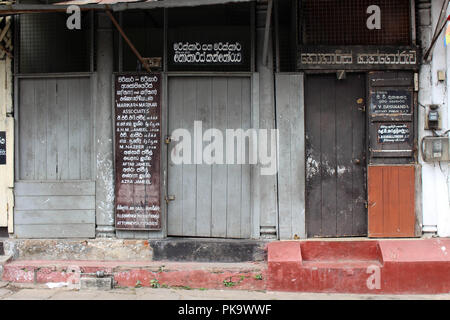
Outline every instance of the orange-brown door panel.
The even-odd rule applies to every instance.
[[[368,171],[368,231],[369,237],[415,237],[415,166],[407,165],[405,166],[369,166]]]

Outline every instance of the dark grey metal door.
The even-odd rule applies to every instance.
[[[305,86],[306,180],[306,224],[308,237],[329,237],[362,236],[367,234],[366,192],[365,121],[365,74],[347,74],[346,79],[338,80],[335,74],[328,75],[312,75],[306,77]]]

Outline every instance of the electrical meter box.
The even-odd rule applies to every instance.
[[[424,160],[426,162],[449,161],[450,160],[449,151],[449,137],[424,137],[422,144],[423,150],[422,148]]]

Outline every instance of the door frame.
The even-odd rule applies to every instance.
[[[364,103],[365,107],[364,116],[364,142],[365,144],[363,148],[365,157],[364,170],[364,185],[365,201],[366,205],[365,212],[366,217],[368,218],[368,211],[367,207],[368,195],[368,182],[367,178],[369,161],[368,157],[369,153],[369,139],[368,130],[369,125],[367,107],[368,109],[368,93],[369,89],[368,82],[368,78],[369,72],[362,70],[344,70],[344,73],[359,74],[363,76],[365,82],[364,95]],[[310,237],[308,234],[307,212],[308,208],[306,206],[306,190],[307,182],[306,177],[307,173],[306,162],[306,118],[304,115],[304,126],[305,130],[303,134],[305,138],[305,148],[304,152],[305,160],[305,228],[305,239],[323,238],[324,239],[334,237]],[[305,85],[308,80],[308,76],[317,75],[325,75],[334,74],[337,78],[337,70],[324,70],[316,71],[304,70],[304,85],[302,89],[304,93],[303,97],[305,97]],[[337,237],[343,239],[351,237],[355,237],[368,238],[368,226],[366,229],[366,235],[356,236],[341,236]],[[306,108],[305,101],[303,101],[303,105],[306,113]]]
[[[164,238],[168,237],[168,204],[164,198],[169,195],[168,185],[169,151],[169,145],[165,143],[165,137],[170,135],[169,128],[169,113],[168,106],[169,98],[168,94],[169,84],[169,79],[176,77],[233,77],[248,78],[250,81],[250,100],[251,128],[259,130],[259,73],[255,72],[162,72],[162,88],[163,92],[162,97],[161,126],[161,170],[162,174],[160,176],[162,213],[161,230],[152,234],[152,238]],[[250,188],[251,192],[250,197],[251,236],[250,239],[260,239],[260,191],[259,164],[251,166],[250,175]],[[224,240],[229,238],[220,238]]]

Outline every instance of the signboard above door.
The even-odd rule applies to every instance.
[[[369,70],[416,70],[419,66],[419,51],[417,47],[400,47],[352,46],[300,46],[298,52],[298,58],[297,65],[298,69],[303,70],[314,69],[318,70],[322,69],[343,70],[358,70],[362,71]]]
[[[250,27],[228,26],[226,27],[210,27],[206,28],[192,27],[174,28],[169,30],[168,53],[168,65],[169,71],[223,71],[228,72],[241,71],[243,72],[250,71],[250,42]]]

